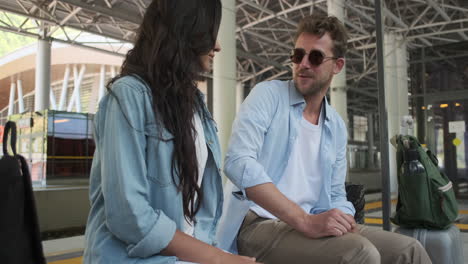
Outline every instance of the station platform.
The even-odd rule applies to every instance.
[[[49,264],[75,264],[82,263],[82,257],[84,246],[84,236],[74,236],[74,237],[52,240],[43,241],[44,252]],[[366,203],[365,210],[366,210],[365,225],[378,226],[382,226],[382,210],[381,193],[376,193],[372,194],[365,194]],[[458,200],[459,210],[459,217],[457,221],[456,226],[460,229],[464,252],[468,252],[468,200]],[[468,254],[465,254],[463,262],[468,264]],[[392,206],[396,207],[396,199],[392,199]]]

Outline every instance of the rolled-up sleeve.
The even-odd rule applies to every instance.
[[[245,188],[247,188],[272,181],[262,165],[258,161],[258,157],[264,142],[264,137],[270,125],[277,106],[277,99],[268,86],[268,81],[257,85],[250,93],[241,106],[233,124],[232,133],[225,161],[224,171],[228,178],[245,194]]]
[[[165,248],[173,238],[176,230],[176,224],[161,211],[150,206],[148,194],[149,184],[147,176],[146,158],[146,138],[144,133],[147,116],[145,110],[150,103],[148,95],[144,89],[136,88],[118,80],[113,86],[113,92],[118,101],[113,96],[109,100],[105,114],[105,124],[103,128],[100,154],[102,158],[101,172],[102,176],[102,191],[105,203],[105,223],[110,232],[127,245],[127,252],[130,257],[146,258],[159,253]]]
[[[338,139],[337,146],[337,158],[333,166],[331,182],[331,198],[332,208],[336,208],[347,214],[355,215],[355,211],[354,207],[351,202],[347,201],[345,186],[345,182],[347,170],[347,161],[346,157],[347,145],[347,139],[346,126],[344,125],[344,121],[340,120],[341,129],[337,130],[345,134],[341,134]]]

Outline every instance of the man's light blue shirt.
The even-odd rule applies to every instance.
[[[243,220],[252,202],[246,199],[245,189],[254,186],[270,182],[277,184],[282,176],[288,162],[294,142],[298,134],[298,130],[304,109],[306,105],[304,98],[296,89],[292,81],[280,81],[276,80],[259,83],[254,88],[241,106],[233,125],[233,129],[225,161],[224,172],[230,180],[226,185],[224,209],[217,234],[218,246],[233,253],[237,252],[236,237]],[[318,214],[336,208],[348,214],[354,215],[355,210],[352,204],[346,200],[345,183],[347,168],[346,156],[347,132],[345,122],[324,98],[323,105],[324,120],[319,153],[321,167],[317,168],[323,177],[321,189],[318,201],[309,213]]]

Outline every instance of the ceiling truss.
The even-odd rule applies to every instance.
[[[33,37],[50,38],[54,41],[68,43],[92,49],[96,49],[124,56],[122,47],[131,43],[139,24],[150,1],[146,0],[127,1],[123,0],[0,0],[0,30],[8,31]],[[296,26],[302,17],[316,12],[327,13],[327,0],[302,1],[282,0],[236,0],[237,27],[236,31],[237,49],[238,80],[251,87],[259,81],[276,78],[283,79],[290,78],[289,52],[293,46],[293,39]],[[386,30],[400,34],[408,40],[407,46],[410,50],[425,47],[429,49],[434,46],[449,44],[468,40],[468,3],[464,0],[385,0],[384,17]],[[363,112],[374,110],[377,100],[375,45],[375,20],[373,0],[344,0],[345,12],[345,24],[349,32],[349,53],[347,57],[347,78],[350,96],[350,109]],[[99,42],[78,41],[78,36],[89,32],[103,37]],[[19,24],[7,18],[12,14],[20,15],[25,19]],[[434,54],[442,56],[448,54]]]

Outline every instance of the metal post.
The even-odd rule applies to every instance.
[[[375,167],[374,160],[374,120],[372,112],[367,115],[368,133],[368,168],[373,168]]]
[[[377,43],[376,41],[378,69],[377,73],[378,77],[379,99],[379,110],[380,116],[379,120],[380,124],[380,139],[381,161],[382,191],[383,229],[389,231],[391,227],[390,223],[391,201],[389,169],[388,135],[387,122],[387,111],[385,101],[385,85],[384,80],[385,76],[384,69],[384,61],[383,44],[384,42],[382,16],[382,5],[381,0],[375,0],[376,36]]]

